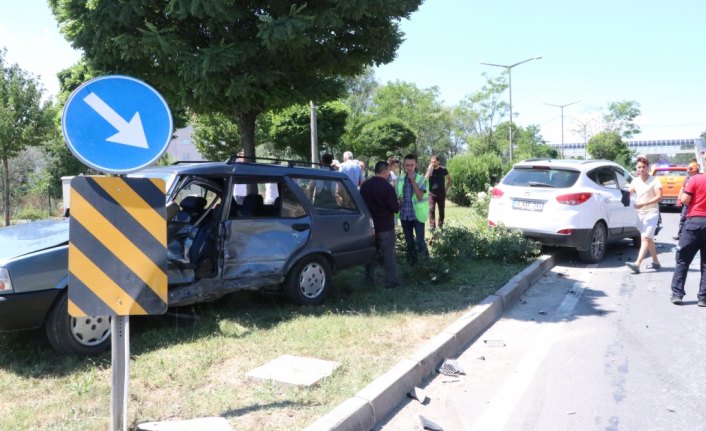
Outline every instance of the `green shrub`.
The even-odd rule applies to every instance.
[[[447,168],[453,179],[453,185],[447,193],[447,198],[458,205],[469,206],[472,201],[472,195],[479,192],[488,190],[488,184],[496,184],[502,177],[505,171],[505,168],[499,156],[491,153],[478,156],[467,153],[453,157],[447,164]]]
[[[17,211],[13,218],[20,220],[38,220],[43,219],[51,217],[50,216],[49,212],[41,209],[30,207],[23,207]]]
[[[483,226],[475,226],[471,229],[452,225],[448,225],[434,237],[432,255],[443,260],[457,260],[464,261],[468,259],[481,260],[485,259],[506,262],[525,262],[535,258],[541,253],[541,246],[538,242],[525,238],[521,232],[503,227],[490,228]]]

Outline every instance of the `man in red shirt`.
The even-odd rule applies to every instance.
[[[699,307],[706,307],[706,175],[694,175],[684,188],[681,198],[682,203],[688,206],[685,224],[677,248],[676,263],[671,285],[672,293],[671,302],[678,305],[682,303],[682,299],[685,294],[684,286],[689,267],[698,251],[701,256],[701,277],[699,291],[697,295]]]

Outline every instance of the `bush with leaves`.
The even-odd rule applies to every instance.
[[[500,158],[497,154],[491,154],[475,155],[467,153],[453,157],[446,166],[453,179],[453,186],[447,192],[447,198],[458,205],[469,206],[472,200],[471,196],[478,192],[487,190],[489,184],[496,184],[502,177],[505,171],[505,168]]]

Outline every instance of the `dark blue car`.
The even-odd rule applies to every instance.
[[[325,169],[295,167],[290,165],[229,162],[180,164],[144,170],[130,176],[163,178],[167,184],[167,216],[168,304],[173,307],[215,300],[233,291],[267,289],[282,292],[295,304],[318,305],[330,291],[332,274],[339,270],[368,263],[375,255],[374,232],[369,212],[357,189],[344,174]],[[0,331],[24,330],[44,326],[51,345],[61,353],[88,355],[103,351],[110,346],[110,316],[75,318],[69,316],[67,309],[69,219],[43,221],[0,228]]]

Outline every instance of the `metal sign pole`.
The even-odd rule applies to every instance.
[[[113,316],[111,323],[112,367],[111,406],[111,431],[127,431],[127,409],[129,376],[129,358],[130,354],[129,343],[129,316]]]

